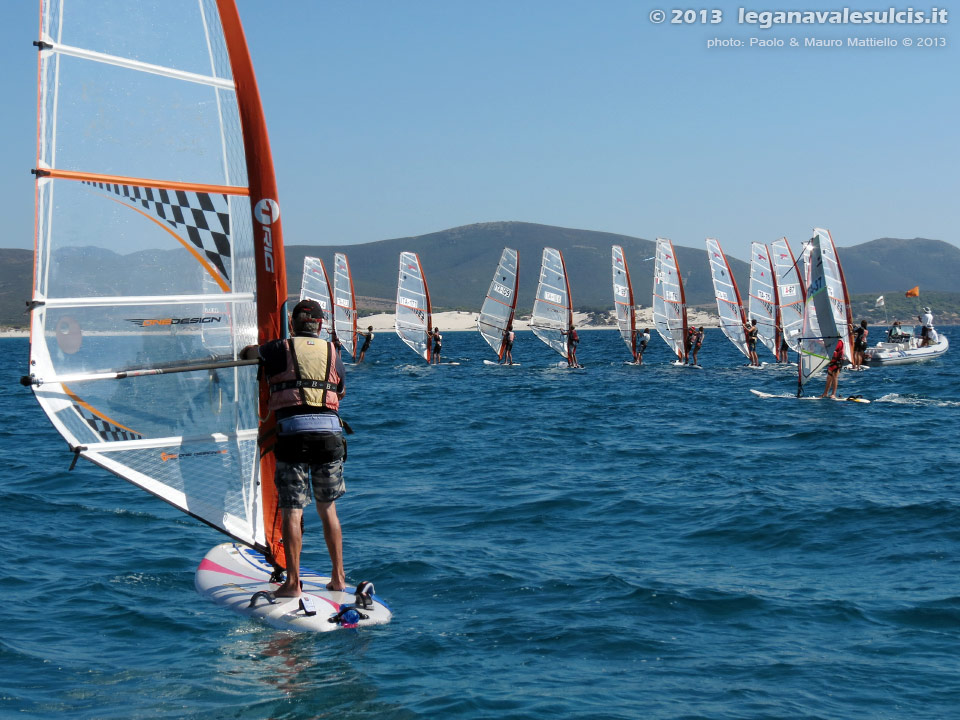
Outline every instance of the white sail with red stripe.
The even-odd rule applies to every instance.
[[[336,253],[334,259],[334,326],[338,337],[341,343],[341,353],[345,352],[355,359],[357,348],[357,313],[352,274],[346,254],[342,253]]]
[[[237,354],[245,346],[281,337],[286,327],[284,257],[276,184],[259,95],[237,10],[232,0],[170,1],[156,5],[118,0],[42,0],[40,13],[35,267],[31,322],[30,384],[41,407],[74,453],[149,491],[179,509],[282,563],[270,446],[257,441],[272,434],[273,420],[266,411],[267,387]]]
[[[432,348],[430,334],[432,323],[432,313],[429,292],[425,276],[418,255],[412,252],[400,252],[396,303],[395,326],[396,332],[403,342],[430,364],[432,357]]]
[[[542,255],[541,271],[530,324],[531,329],[537,337],[552,349],[568,360],[568,341],[573,325],[572,304],[568,278],[562,252],[553,248],[544,248]]]
[[[323,317],[319,336],[325,340],[330,340],[333,326],[333,313],[332,290],[325,266],[320,258],[310,256],[306,256],[304,260],[300,299],[310,299],[320,303]]]
[[[779,350],[781,343],[781,324],[777,282],[771,254],[767,246],[761,243],[753,242],[751,246],[750,279],[748,298],[748,319],[757,321],[758,338],[775,357],[779,357]]]
[[[705,240],[722,333],[747,357],[750,358],[744,326],[747,321],[741,298],[736,281],[718,241],[712,237]]]
[[[637,357],[637,343],[636,314],[634,302],[633,290],[627,263],[622,247],[615,244],[612,248],[612,281],[615,313],[620,334],[631,353],[636,363]]]
[[[802,278],[802,271],[799,258],[795,258],[785,236],[771,244],[771,251],[778,292],[779,309],[783,336],[790,350],[798,353],[800,345],[800,337],[802,333],[805,296],[805,287]]]
[[[478,330],[483,338],[502,360],[504,356],[504,338],[508,328],[512,327],[517,304],[518,290],[518,252],[511,248],[504,248],[494,275],[483,302],[477,321]]]
[[[684,345],[688,328],[687,311],[683,283],[672,242],[668,239],[656,238],[656,248],[653,291],[653,320],[659,334],[672,350],[679,361],[685,361]]]

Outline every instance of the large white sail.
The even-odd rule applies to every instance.
[[[773,355],[778,358],[781,340],[778,289],[771,253],[765,244],[753,242],[751,246],[750,279],[748,305],[748,320],[757,320],[758,337]]]
[[[718,241],[712,237],[705,240],[720,322],[721,330],[740,352],[749,358],[749,354],[744,326],[747,321],[736,281]]]
[[[512,325],[516,309],[518,285],[518,254],[516,250],[504,247],[497,267],[481,308],[477,321],[478,330],[483,338],[502,360],[504,353],[503,342],[506,328]]]
[[[682,280],[679,270],[672,242],[668,239],[657,238],[653,293],[653,317],[656,330],[681,361],[685,360],[684,345],[687,329],[687,312]]]
[[[429,363],[432,358],[432,346],[430,340],[432,317],[429,293],[426,281],[418,255],[412,252],[401,252],[400,257],[396,304],[395,328],[398,335],[408,346]]]
[[[333,305],[331,297],[332,294],[328,275],[321,259],[316,257],[306,256],[304,260],[300,299],[310,299],[319,303],[322,309],[323,319],[319,336],[325,340],[330,340],[331,336],[330,330],[333,326]]]
[[[851,310],[848,292],[838,254],[830,232],[824,229],[814,228],[814,235],[819,238],[824,268],[824,275],[831,301],[831,311],[836,325],[844,341],[844,353],[848,362],[852,362],[852,334],[853,326]]]
[[[568,359],[568,346],[567,342],[573,321],[569,284],[562,252],[553,248],[544,248],[542,256],[541,271],[530,326],[536,336],[563,357]]]
[[[612,281],[615,311],[620,334],[630,351],[635,362],[637,360],[636,341],[636,314],[631,280],[626,259],[622,247],[615,244],[612,248]]]
[[[237,361],[240,348],[281,336],[286,288],[280,220],[272,162],[256,84],[235,5],[230,0],[141,3],[124,0],[45,0],[41,1],[35,270],[31,321],[30,384],[41,407],[73,451],[238,540],[279,557],[272,454],[258,443],[258,433],[271,434],[273,419],[257,421],[267,392],[249,361]]]
[[[804,305],[803,326],[800,341],[799,381],[798,394],[802,393],[803,386],[827,366],[841,333],[837,326],[834,313],[831,307],[833,303],[827,277],[827,265],[823,258],[820,233],[815,233],[805,250],[805,274],[806,296]]]
[[[355,358],[357,349],[357,319],[356,302],[352,277],[348,260],[346,255],[342,253],[336,253],[334,259],[334,326],[338,337],[341,343],[341,351],[346,353]]]
[[[805,292],[799,260],[795,258],[785,237],[774,242],[771,247],[771,251],[776,277],[782,331],[788,346],[792,352],[799,352],[803,323]]]

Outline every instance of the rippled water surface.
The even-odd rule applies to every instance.
[[[17,379],[26,370],[27,340],[4,340],[2,500],[2,632],[0,636],[0,716],[92,718],[338,718],[956,717],[960,706],[960,449],[960,374],[955,353],[926,364],[842,374],[841,392],[864,394],[873,404],[755,398],[749,388],[790,395],[797,381],[787,369],[750,370],[717,330],[708,330],[700,371],[669,367],[666,346],[655,337],[644,368],[622,365],[626,350],[616,332],[582,332],[582,372],[547,367],[557,359],[529,333],[518,333],[514,369],[482,365],[492,355],[476,333],[445,333],[445,353],[462,364],[428,368],[390,333],[378,333],[365,365],[348,368],[344,414],[354,427],[346,473],[349,493],[339,502],[349,580],[371,579],[396,613],[387,627],[305,636],[268,629],[201,600],[192,587],[195,566],[220,535],[87,462],[68,472],[71,455]],[[310,514],[304,564],[328,571],[318,517]]]

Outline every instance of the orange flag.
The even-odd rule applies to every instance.
[[[919,297],[919,286],[915,286],[915,287],[905,292],[905,297]]]

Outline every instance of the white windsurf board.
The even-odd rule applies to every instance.
[[[355,618],[345,611],[356,604],[355,588],[349,587],[344,591],[330,591],[325,588],[330,579],[301,567],[302,598],[275,598],[273,602],[263,594],[277,590],[279,584],[270,580],[272,567],[259,552],[235,543],[224,543],[211,549],[200,564],[195,574],[195,585],[200,595],[243,616],[262,621],[276,628],[308,632],[325,632],[347,627],[361,627],[389,622],[392,614],[388,606],[374,594],[370,608],[357,607],[359,618]],[[258,597],[251,608],[251,599],[259,592]]]

